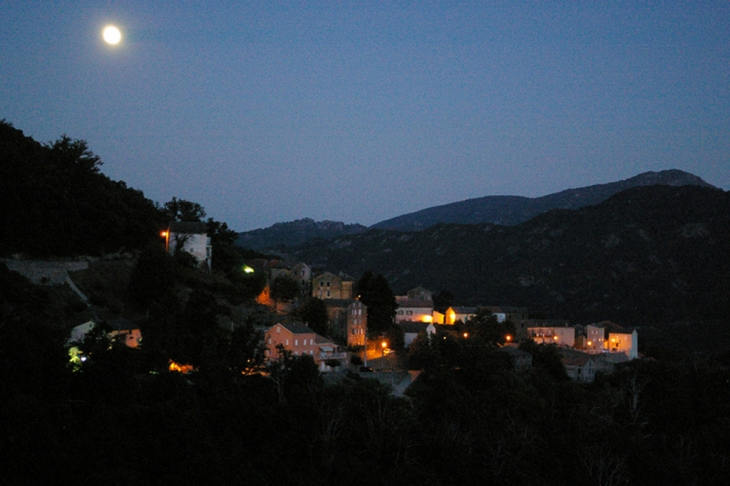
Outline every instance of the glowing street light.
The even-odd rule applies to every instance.
[[[160,233],[160,236],[165,238],[165,251],[168,252],[169,252],[169,231],[167,230],[165,230]]]

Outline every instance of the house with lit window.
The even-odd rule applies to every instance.
[[[279,346],[290,352],[295,356],[310,355],[322,373],[329,370],[326,361],[331,360],[341,361],[343,370],[346,363],[347,353],[339,352],[336,345],[328,339],[314,332],[311,328],[300,322],[285,322],[276,324],[265,332],[265,342],[266,346],[265,353],[267,360],[275,360],[279,358]]]
[[[623,353],[631,360],[638,358],[638,336],[636,330],[629,332],[609,332],[608,337],[605,343],[607,351],[612,354],[615,353]]]
[[[166,250],[170,253],[174,253],[177,251],[183,251],[192,255],[200,266],[207,270],[211,270],[212,252],[211,240],[207,232],[207,224],[203,222],[171,222],[167,230],[163,231],[162,235],[165,237]]]
[[[559,346],[574,347],[575,343],[575,328],[571,326],[567,326],[563,327],[527,327],[527,338],[532,340],[539,344],[555,344]]]
[[[353,293],[354,279],[350,277],[336,275],[329,272],[326,272],[312,279],[312,296],[325,300],[328,299],[354,299]]]
[[[404,299],[400,297],[396,297],[396,301],[398,305],[396,312],[395,321],[397,323],[409,321],[429,323],[433,322],[433,301],[425,300],[416,300]]]

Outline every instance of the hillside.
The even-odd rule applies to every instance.
[[[730,196],[722,190],[693,186],[647,186],[624,191],[597,205],[574,210],[554,210],[517,226],[473,225],[439,225],[420,232],[400,232],[373,230],[363,234],[302,246],[289,257],[356,276],[368,269],[384,274],[397,292],[420,285],[435,290],[450,289],[461,304],[508,305],[524,306],[550,317],[570,318],[581,323],[609,319],[628,325],[644,325],[726,319],[730,312]]]
[[[336,238],[342,236],[361,233],[367,230],[365,226],[357,224],[345,224],[341,222],[327,221],[317,222],[310,218],[306,218],[290,222],[278,223],[268,228],[239,233],[237,243],[241,247],[254,250],[280,249],[299,245],[308,241],[319,238],[324,239]]]
[[[678,170],[667,170],[658,172],[646,172],[625,180],[563,191],[537,198],[531,198],[516,196],[486,196],[430,208],[389,219],[375,224],[370,228],[403,231],[419,231],[441,223],[471,224],[490,223],[505,225],[515,225],[526,221],[542,213],[555,209],[575,209],[600,203],[617,193],[631,188],[654,185],[667,185],[671,186],[692,185],[707,187],[713,187],[697,176]]]
[[[0,206],[4,209],[0,215],[0,256],[18,253],[35,256],[67,256],[80,254],[93,255],[141,248],[157,238],[157,231],[165,223],[153,202],[145,198],[142,192],[127,187],[124,182],[111,180],[100,172],[101,160],[90,151],[84,140],[72,140],[65,136],[52,144],[42,144],[25,135],[5,121],[0,121]]]

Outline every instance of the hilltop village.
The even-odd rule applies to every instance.
[[[410,290],[404,295],[396,295],[397,308],[394,322],[402,334],[402,341],[394,345],[385,335],[368,337],[367,308],[355,294],[356,282],[352,277],[326,272],[313,276],[311,266],[301,262],[289,268],[276,261],[262,261],[250,262],[259,271],[266,272],[268,282],[272,283],[281,278],[291,278],[299,284],[302,293],[322,300],[327,310],[328,328],[346,339],[338,341],[318,334],[304,323],[286,318],[267,330],[265,336],[267,358],[276,359],[283,349],[295,355],[308,354],[313,358],[321,373],[347,369],[351,363],[370,363],[383,368],[394,369],[407,366],[407,361],[389,355],[403,351],[406,357],[411,344],[420,336],[431,340],[438,334],[446,333],[468,340],[468,332],[463,331],[466,325],[480,316],[489,316],[506,330],[499,342],[502,351],[509,356],[517,371],[531,367],[531,354],[518,348],[520,343],[531,340],[538,344],[554,345],[559,351],[568,376],[577,381],[592,382],[597,372],[611,372],[615,364],[638,358],[638,335],[636,329],[626,329],[609,321],[584,325],[571,325],[568,321],[531,319],[526,308],[495,306],[450,306],[441,312],[435,308],[432,291],[419,287]],[[276,302],[270,297],[269,287],[259,298],[260,303],[270,305],[285,317],[291,309],[291,302]],[[360,369],[372,370],[365,366]]]
[[[283,350],[296,355],[309,354],[323,373],[353,368],[362,362],[361,370],[373,370],[368,364],[390,369],[408,368],[407,354],[411,344],[420,336],[433,340],[437,334],[447,333],[465,339],[469,337],[463,327],[479,316],[489,316],[506,331],[498,340],[501,350],[509,356],[515,369],[519,371],[531,367],[531,354],[519,349],[519,344],[529,340],[539,344],[553,345],[559,350],[566,372],[571,379],[582,382],[592,382],[598,372],[611,372],[616,364],[638,358],[638,335],[636,329],[627,329],[610,321],[581,325],[572,325],[567,321],[530,319],[528,309],[502,306],[481,306],[463,307],[450,305],[440,311],[434,306],[433,291],[420,287],[409,290],[405,295],[394,295],[397,307],[393,322],[403,335],[392,340],[385,335],[374,335],[368,332],[368,310],[357,293],[356,280],[351,276],[326,272],[315,274],[311,266],[303,262],[288,266],[277,260],[257,260],[248,262],[251,270],[265,273],[267,281],[266,290],[257,299],[259,303],[271,306],[284,316],[283,320],[265,331],[266,359],[277,359]],[[323,300],[327,313],[329,336],[320,335],[303,322],[287,318],[296,296],[311,297]],[[289,279],[297,284],[298,292],[285,302],[277,302],[270,294],[277,279]]]

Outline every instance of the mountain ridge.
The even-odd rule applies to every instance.
[[[716,188],[695,175],[676,169],[669,169],[656,172],[645,172],[625,180],[570,189],[535,198],[520,196],[485,196],[432,207],[379,222],[369,227],[363,225],[329,221],[316,222],[311,217],[288,222],[277,223],[269,227],[239,233],[237,245],[259,251],[273,250],[280,251],[297,246],[315,238],[330,239],[350,234],[356,234],[371,230],[421,231],[438,224],[475,224],[488,223],[509,226],[517,225],[545,212],[556,209],[575,209],[600,203],[617,193],[631,188],[655,185],[677,186],[692,185],[711,188]]]
[[[374,224],[369,228],[408,231],[419,231],[439,223],[475,224],[484,223],[491,223],[510,226],[524,222],[544,212],[554,209],[572,209],[600,203],[614,194],[630,188],[652,185],[666,185],[670,186],[695,185],[706,187],[714,187],[695,175],[676,169],[669,169],[657,172],[650,171],[639,174],[631,178],[614,182],[569,189],[535,198],[519,196],[485,196],[428,208],[396,217]]]
[[[607,319],[633,326],[686,322],[692,323],[725,320],[730,313],[730,211],[730,194],[719,189],[694,186],[673,187],[660,185],[633,188],[617,194],[602,203],[573,210],[560,209],[547,212],[516,226],[448,224],[437,225],[420,232],[401,232],[376,229],[326,242],[309,243],[291,251],[289,257],[321,268],[357,275],[368,269],[384,275],[397,293],[420,285],[435,291],[448,290],[454,293],[459,305],[506,305],[526,307],[552,317],[590,323]]]

